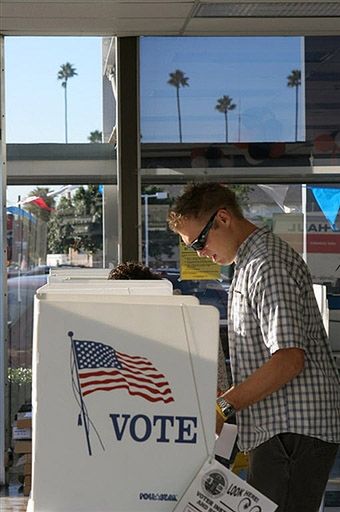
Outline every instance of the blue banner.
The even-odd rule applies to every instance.
[[[312,191],[317,202],[319,206],[326,218],[329,222],[333,230],[337,229],[336,228],[335,223],[339,210],[340,206],[340,188],[327,188],[312,186],[314,187],[309,187]]]
[[[26,211],[25,210],[15,206],[11,206],[6,208],[7,212],[12,214],[27,218],[34,223],[38,222],[37,221],[36,217],[30,213]]]

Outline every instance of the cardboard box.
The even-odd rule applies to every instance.
[[[29,496],[31,489],[31,475],[26,475],[24,478],[24,487],[23,492],[24,496]]]
[[[32,441],[30,440],[16,440],[14,446],[14,453],[23,453],[21,454],[27,453],[31,453],[32,451]]]
[[[24,466],[24,476],[31,475],[32,471],[32,464],[30,463],[26,463]]]
[[[32,419],[32,411],[28,412],[19,412],[16,414],[16,418],[17,420],[28,419]]]
[[[32,439],[32,429],[30,428],[18,428],[17,426],[13,426],[12,429],[12,439],[15,440],[28,439]]]
[[[15,423],[16,427],[20,429],[31,429],[32,427],[32,419],[30,418],[26,418],[22,419],[17,419],[17,421]]]

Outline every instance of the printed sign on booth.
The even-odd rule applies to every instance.
[[[207,460],[174,510],[174,512],[273,512],[277,509],[277,505],[263,495],[215,460]]]

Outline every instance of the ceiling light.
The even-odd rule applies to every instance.
[[[246,17],[253,18],[272,18],[323,17],[336,17],[340,16],[340,2],[245,2],[224,2],[222,3],[200,3],[197,8],[194,14],[193,18],[206,18],[235,17],[242,18]]]

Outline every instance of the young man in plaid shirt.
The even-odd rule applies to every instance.
[[[239,449],[249,452],[248,482],[279,505],[277,512],[317,512],[340,441],[340,380],[315,297],[309,270],[302,258],[286,243],[265,228],[260,229],[244,217],[233,192],[224,186],[213,183],[190,185],[171,208],[168,218],[170,228],[179,234],[186,245],[196,251],[199,256],[206,257],[221,265],[235,264],[233,280],[229,291],[228,308],[228,336],[233,379],[233,385],[217,401],[217,433],[221,430],[224,421],[236,413]]]

